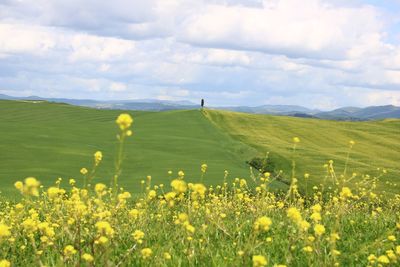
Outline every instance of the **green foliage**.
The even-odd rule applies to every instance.
[[[263,158],[257,157],[255,157],[250,160],[246,162],[248,164],[257,170],[262,173],[267,173],[265,172],[274,173],[275,171],[275,166],[271,159],[267,158],[268,157]]]

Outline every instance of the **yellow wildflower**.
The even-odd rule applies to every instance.
[[[183,193],[187,191],[187,185],[185,181],[177,179],[176,179],[171,182],[171,186],[175,192],[179,194],[179,193]]]
[[[322,217],[321,219],[321,214],[318,212],[314,212],[310,217],[314,222],[318,222],[321,221]]]
[[[377,258],[374,254],[370,254],[367,258],[370,263],[376,263],[374,262],[378,259]]]
[[[166,252],[164,252],[163,257],[165,260],[170,260],[172,258],[170,253]]]
[[[325,232],[325,228],[324,226],[320,224],[316,224],[314,227],[315,234],[319,236],[323,235]]]
[[[86,175],[88,172],[89,171],[85,168],[81,168],[80,172],[82,175]]]
[[[262,267],[267,265],[268,263],[267,259],[264,256],[260,255],[255,255],[252,257],[253,267]]]
[[[144,232],[143,232],[139,230],[135,230],[133,234],[132,235],[134,239],[140,243],[141,243],[141,242],[145,235]]]
[[[153,253],[151,249],[149,248],[145,248],[141,250],[141,254],[143,259],[145,259],[149,258],[152,254]]]
[[[113,229],[109,223],[110,222],[104,221],[100,221],[95,224],[95,225],[97,229],[98,234],[108,236],[112,236],[114,234],[114,230]]]
[[[293,221],[297,223],[301,222],[302,218],[300,211],[297,208],[293,207],[292,207],[287,209],[287,216]]]
[[[206,172],[208,167],[207,164],[202,164],[201,167],[201,172],[204,173]]]
[[[116,122],[120,128],[121,130],[125,130],[129,128],[131,125],[133,121],[132,117],[128,114],[126,113],[122,113],[124,114],[120,114],[117,119]]]
[[[4,238],[9,237],[11,234],[10,229],[11,228],[3,223],[0,223],[0,241]]]
[[[387,264],[391,263],[390,262],[389,258],[385,255],[380,255],[382,256],[379,256],[377,260],[379,263]]]
[[[272,225],[272,220],[268,217],[264,216],[259,218],[255,221],[255,222],[253,227],[255,231],[267,231],[269,230],[271,225]]]
[[[76,254],[77,251],[75,249],[72,245],[67,245],[64,249],[64,256],[69,257],[74,256],[72,255]]]
[[[350,188],[347,187],[343,187],[340,193],[340,196],[343,198],[347,198],[352,197],[352,193],[350,189]]]
[[[94,259],[92,255],[87,253],[85,253],[82,255],[82,259],[85,261],[90,263],[94,261]]]
[[[103,156],[101,151],[96,151],[94,155],[95,165],[98,165],[102,160]]]

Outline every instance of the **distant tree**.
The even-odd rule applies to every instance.
[[[272,174],[275,172],[275,165],[270,158],[265,157],[265,158],[256,157],[246,162],[248,164],[262,173],[268,172]]]
[[[204,99],[201,99],[201,107],[203,108],[205,103]]]

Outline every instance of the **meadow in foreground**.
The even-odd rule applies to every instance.
[[[270,190],[270,185],[277,177],[269,173],[253,175],[248,180],[237,178],[232,180],[227,171],[222,185],[206,187],[202,182],[207,173],[207,164],[200,166],[201,179],[196,183],[186,183],[184,172],[170,173],[171,179],[169,184],[153,184],[150,176],[141,182],[142,194],[133,196],[118,185],[124,154],[124,142],[132,135],[131,126],[133,119],[127,114],[122,114],[117,118],[119,147],[115,163],[115,173],[109,186],[96,182],[96,168],[101,164],[103,155],[99,150],[94,155],[93,168],[81,168],[82,181],[58,179],[52,187],[44,188],[36,178],[30,177],[14,184],[23,196],[18,203],[1,200],[0,205],[0,267],[11,266],[146,266],[150,265],[169,266],[397,266],[400,261],[400,195],[383,196],[375,191],[379,178],[387,172],[383,169],[376,177],[364,176],[349,172],[347,166],[342,174],[336,174],[333,161],[326,162],[325,184],[312,187],[312,192],[300,193],[297,176],[301,175],[305,180],[313,178],[306,174],[297,174],[294,160],[292,164],[291,183],[287,192],[275,192]],[[301,141],[297,138],[293,138],[293,154]],[[351,140],[350,149],[355,144]]]

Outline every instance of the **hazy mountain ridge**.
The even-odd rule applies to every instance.
[[[217,107],[208,107],[212,109],[226,110],[249,113],[279,115],[308,118],[316,118],[332,120],[368,120],[392,118],[400,118],[400,107],[391,105],[377,106],[372,106],[363,108],[355,107],[346,107],[340,108],[330,111],[322,111],[295,105],[263,105],[261,106],[239,106]],[[64,103],[73,105],[89,107],[101,109],[112,109],[131,110],[152,111],[183,110],[197,109],[201,106],[189,101],[176,101],[149,99],[133,100],[117,100],[103,101],[88,99],[49,98],[44,98],[36,96],[22,97],[16,97],[0,94],[0,99],[11,100],[46,101]]]

